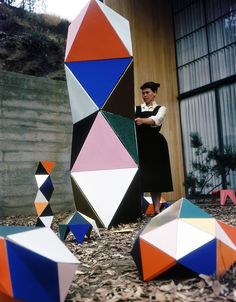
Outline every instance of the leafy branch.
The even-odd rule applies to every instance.
[[[194,150],[196,158],[192,163],[192,167],[193,169],[186,177],[184,184],[189,194],[193,196],[201,196],[206,189],[210,189],[206,194],[206,195],[215,189],[223,184],[223,180],[229,175],[231,171],[236,172],[236,148],[233,146],[225,146],[223,151],[221,151],[215,147],[211,150],[209,150],[204,146],[200,137],[197,132],[190,133],[191,142],[191,146]],[[213,186],[213,178],[220,178],[220,182]]]

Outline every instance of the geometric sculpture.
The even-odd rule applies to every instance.
[[[147,281],[153,279],[164,272],[175,266],[179,269],[183,268],[199,274],[222,276],[233,264],[236,260],[236,228],[217,220],[207,213],[183,197],[164,211],[150,220],[150,222],[145,226],[136,239],[131,253],[143,280]]]
[[[151,215],[151,216],[155,214],[155,213],[153,205],[152,198],[148,196],[143,196],[142,208],[142,212],[146,215]],[[160,202],[160,209],[159,207],[160,212],[167,208],[169,206],[168,202],[165,201],[163,197],[161,197]]]
[[[220,189],[222,190],[213,190],[212,193],[212,202],[215,202],[218,196],[220,199],[220,203],[221,205],[225,205],[227,198],[227,197],[234,203],[232,204],[236,204],[236,198],[235,191],[232,189],[224,189],[226,190]]]
[[[75,237],[78,243],[83,243],[85,236],[89,237],[92,230],[93,228],[98,235],[100,238],[100,234],[95,221],[87,216],[79,212],[76,212],[73,214],[63,222],[59,224],[59,227],[60,239],[64,241],[69,233],[71,231]]]
[[[35,175],[36,180],[38,188],[38,191],[34,202],[35,204],[36,211],[38,215],[38,220],[37,218],[36,226],[50,227],[53,219],[53,215],[49,202],[50,199],[54,189],[51,179],[50,175],[56,163],[54,162],[44,160],[39,162]]]
[[[70,25],[68,31],[65,59],[65,69],[73,123],[72,151],[71,156],[71,176],[76,208],[82,213],[94,219],[99,227],[110,227],[119,223],[133,221],[141,216],[141,195],[139,189],[138,160],[134,120],[133,61],[129,22],[99,1],[91,0],[87,4],[76,18]]]
[[[43,228],[12,226],[0,226],[0,301],[55,302],[64,301],[76,269],[78,261],[58,238],[50,228]]]

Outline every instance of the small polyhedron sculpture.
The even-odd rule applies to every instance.
[[[30,302],[63,302],[66,296],[79,261],[71,253],[50,228],[41,228],[17,226],[0,226],[0,301],[11,301],[21,302],[25,301]]]
[[[59,227],[60,239],[64,241],[69,233],[71,231],[75,237],[78,243],[83,243],[85,236],[89,237],[92,230],[93,228],[99,237],[100,237],[99,231],[98,229],[95,221],[89,217],[79,212],[76,212],[68,218],[63,222],[59,224]]]
[[[236,228],[220,221],[216,219],[186,199],[182,198],[155,217],[145,226],[136,239],[131,253],[143,280],[147,281],[153,279],[173,267],[183,268],[198,274],[213,275],[222,276],[228,268],[229,269],[236,260]]]

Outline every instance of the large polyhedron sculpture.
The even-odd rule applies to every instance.
[[[31,302],[63,302],[66,296],[78,264],[78,260],[71,253],[50,228],[38,228],[18,226],[0,226],[0,301]]]
[[[72,183],[77,210],[94,219],[99,227],[110,227],[121,222],[127,222],[137,219],[141,213],[141,198],[138,181],[138,159],[134,120],[133,61],[129,22],[99,1],[91,0],[83,9],[74,21],[69,25],[65,59],[65,68],[72,115],[73,123],[73,130],[71,164]]]
[[[136,239],[131,253],[139,271],[143,279],[147,281],[151,280],[175,266],[179,269],[183,268],[199,274],[222,276],[228,268],[229,269],[236,260],[236,228],[217,220],[207,213],[186,199],[182,198],[155,217],[145,226]]]

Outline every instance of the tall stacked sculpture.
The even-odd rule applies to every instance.
[[[216,219],[183,197],[150,221],[137,236],[131,253],[143,279],[146,281],[153,279],[173,267],[183,268],[198,274],[213,275],[221,276],[236,262],[236,228],[226,224]]]
[[[56,163],[54,162],[44,160],[39,162],[35,175],[36,180],[38,188],[38,191],[35,200],[35,208],[38,215],[38,220],[37,218],[36,226],[41,226],[50,227],[53,219],[53,215],[49,202],[54,189],[51,179],[50,175]]]
[[[73,130],[71,164],[72,183],[77,210],[96,220],[98,226],[110,227],[120,222],[126,222],[137,219],[141,212],[141,199],[139,190],[138,163],[137,148],[134,123],[133,61],[129,22],[99,1],[91,0],[83,9],[74,21],[69,25],[65,58],[65,68],[72,115],[73,123]]]

